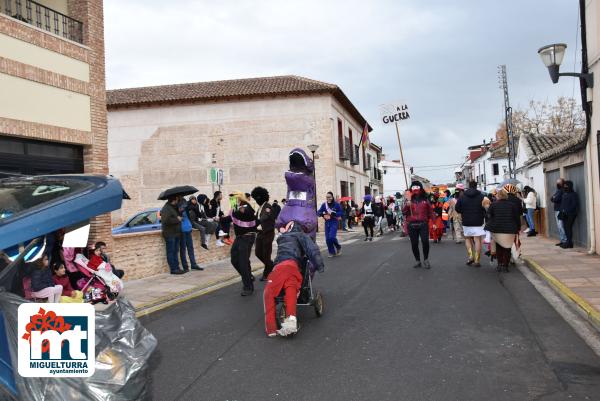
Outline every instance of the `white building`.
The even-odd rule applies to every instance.
[[[219,189],[226,194],[236,190],[250,192],[255,185],[262,185],[270,191],[272,200],[287,197],[284,173],[288,168],[288,153],[295,147],[307,148],[311,144],[319,145],[316,155],[316,174],[318,201],[324,200],[326,191],[332,191],[337,196],[351,196],[356,200],[372,187],[370,172],[365,166],[365,155],[358,146],[364,126],[371,130],[365,119],[338,86],[297,76],[284,76],[125,89],[108,91],[108,155],[110,173],[119,178],[131,199],[124,203],[119,215],[113,215],[113,224],[138,210],[161,205],[156,199],[159,193],[166,188],[178,185],[195,185],[201,192],[211,195],[214,190]],[[208,181],[210,167],[221,168],[224,172],[223,186],[218,189]]]
[[[404,169],[401,162],[397,160],[384,160],[380,162],[380,168],[383,172],[383,181],[384,195],[386,196],[394,195],[398,192],[403,193],[411,185],[411,167],[407,166]]]
[[[478,183],[478,187],[486,193],[497,187],[503,181],[508,170],[508,157],[506,143],[498,142],[488,147],[484,148],[480,156],[475,159],[471,162],[471,177]]]

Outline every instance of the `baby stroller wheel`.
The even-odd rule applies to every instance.
[[[323,313],[323,310],[324,306],[322,294],[318,291],[313,302],[313,304],[315,311],[317,317],[321,317]]]
[[[286,308],[284,303],[283,302],[279,302],[276,306],[276,318],[277,328],[280,329],[281,327],[282,322],[285,320],[286,316]]]

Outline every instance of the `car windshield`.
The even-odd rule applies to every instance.
[[[85,181],[63,180],[57,179],[39,178],[35,178],[17,179],[8,179],[0,180],[0,224],[17,217],[31,209],[42,206],[48,202],[55,201],[91,187],[94,185]]]

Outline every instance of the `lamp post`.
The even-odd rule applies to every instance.
[[[562,43],[558,43],[547,45],[539,49],[538,52],[544,64],[548,69],[552,82],[556,84],[558,81],[560,76],[568,76],[577,77],[584,81],[587,88],[593,88],[593,73],[576,73],[572,72],[562,73],[559,72],[561,63],[563,61],[567,45]]]
[[[320,145],[314,144],[310,144],[312,145],[308,145],[309,152],[310,150],[312,154],[313,168],[313,177],[315,181],[314,187],[315,201],[315,213],[316,215],[318,211],[317,206],[317,191],[316,174],[315,153],[318,149]],[[318,233],[318,225],[317,223],[316,230]]]

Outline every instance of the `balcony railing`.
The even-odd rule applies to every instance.
[[[350,152],[350,142],[349,138],[345,137],[344,140],[344,144],[343,153],[344,154],[340,155],[340,160],[350,160],[351,153]]]
[[[354,165],[358,165],[360,164],[359,153],[359,147],[358,145],[354,145],[354,148],[352,154],[351,164]]]
[[[76,42],[83,43],[83,23],[67,16],[59,12],[31,0],[0,0],[0,12],[21,21]]]

